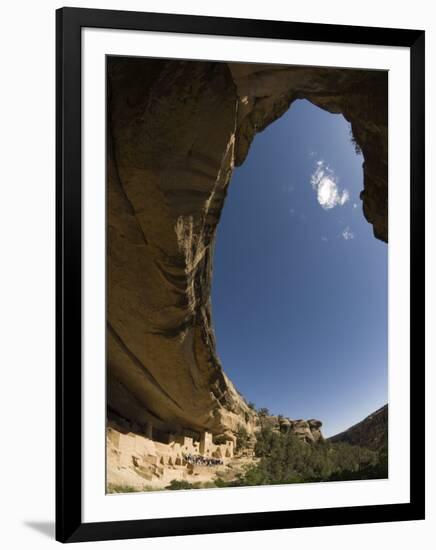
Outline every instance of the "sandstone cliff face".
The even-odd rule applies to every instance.
[[[354,136],[364,155],[363,211],[378,238],[387,240],[387,75],[382,72],[142,59],[108,58],[107,311],[108,409],[141,427],[150,423],[162,430],[193,430],[232,435],[243,422],[251,433],[256,427],[256,417],[226,376],[217,356],[211,316],[210,292],[214,238],[233,168],[244,161],[254,135],[282,115],[295,99],[304,98],[331,112],[341,113],[351,122]]]

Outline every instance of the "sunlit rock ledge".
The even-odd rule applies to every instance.
[[[207,432],[233,439],[242,424],[250,435],[257,430],[259,419],[225,374],[217,355],[212,320],[210,296],[214,239],[233,169],[244,161],[254,136],[282,115],[296,99],[306,99],[331,113],[341,113],[351,123],[354,139],[363,154],[364,190],[361,197],[363,212],[378,239],[387,240],[387,72],[270,65],[108,58],[108,79],[107,306],[108,407],[130,423],[139,434],[149,423],[164,433]]]

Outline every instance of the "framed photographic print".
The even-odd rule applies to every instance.
[[[423,519],[424,513],[424,31],[65,8],[57,10],[57,539],[65,542]]]

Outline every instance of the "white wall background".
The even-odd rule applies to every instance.
[[[54,178],[55,118],[55,9],[64,4],[52,0],[22,1],[4,4],[2,9],[0,85],[0,303],[0,539],[2,547],[9,549],[30,548],[37,550],[53,547],[54,493],[54,278],[55,184]],[[427,366],[428,518],[425,522],[416,522],[184,537],[150,540],[146,543],[148,548],[171,549],[239,547],[263,548],[302,547],[309,550],[319,547],[356,550],[389,546],[399,550],[414,547],[431,548],[430,540],[436,538],[435,476],[430,463],[436,459],[435,443],[433,438],[436,407],[431,401],[432,392],[436,391],[435,375],[431,368],[436,362],[434,335],[436,300],[434,288],[428,283],[436,277],[435,239],[436,223],[429,213],[436,208],[430,155],[433,148],[431,127],[436,127],[435,110],[428,98],[436,94],[433,84],[435,57],[433,33],[436,29],[436,21],[429,0],[384,3],[379,0],[366,0],[360,3],[343,0],[300,2],[284,2],[279,0],[240,2],[222,0],[218,3],[191,0],[107,1],[103,2],[74,0],[70,5],[86,7],[150,11],[378,26],[424,28],[427,32],[427,247]],[[144,547],[144,540],[100,543],[111,549]]]

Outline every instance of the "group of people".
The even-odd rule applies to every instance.
[[[197,465],[208,466],[212,466],[223,465],[223,460],[218,458],[210,457],[205,457],[201,455],[196,455],[189,453],[183,455],[184,459],[188,464]]]

